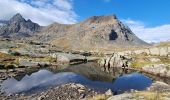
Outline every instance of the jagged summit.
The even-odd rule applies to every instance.
[[[35,33],[36,32],[40,29],[40,26],[37,24],[32,22],[30,19],[26,21],[22,16],[22,15],[18,13],[12,17],[8,22],[7,24],[2,27],[1,27],[0,31],[0,35],[6,37],[19,37],[21,38],[31,36],[31,34]]]
[[[105,16],[93,16],[82,22],[86,23],[88,22],[91,23],[99,23],[106,22],[110,21],[113,22],[117,21],[117,19],[116,15],[109,15]]]
[[[18,14],[17,12],[17,14],[13,16],[10,20],[10,22],[21,22],[26,21],[19,12]]]
[[[148,44],[140,39],[131,31],[129,27],[123,24],[115,15],[101,16],[95,16],[91,17],[86,20],[76,24],[70,24],[72,25],[67,24],[63,24],[55,23],[45,27],[41,27],[37,24],[32,22],[30,19],[26,20],[19,13],[17,14],[11,18],[8,24],[1,27],[0,28],[0,34],[1,36],[14,37],[22,37],[20,38],[27,37],[32,37],[28,39],[44,42],[50,43],[59,47],[70,49],[85,49],[108,48],[112,48],[120,46],[122,47],[131,46],[135,46],[148,45]],[[33,35],[36,34],[36,36]]]
[[[148,44],[140,39],[131,31],[129,27],[125,25],[114,15],[110,15],[108,16],[95,16],[91,17],[86,20],[76,24],[72,25],[63,25],[55,24],[45,27],[46,28],[42,30],[39,35],[40,35],[39,39],[44,42],[48,42],[58,46],[60,46],[64,48],[78,49],[97,48],[105,48],[121,46],[123,47],[128,46],[135,46],[148,45]]]

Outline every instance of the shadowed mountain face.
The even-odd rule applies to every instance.
[[[0,31],[0,35],[4,37],[9,37],[16,38],[20,37],[20,38],[32,36],[31,35],[36,32],[40,29],[40,26],[38,24],[34,23],[30,20],[26,20],[19,14],[17,14],[10,19],[10,20],[6,22],[6,24],[1,27]]]
[[[54,45],[56,45],[65,49],[71,49],[75,50],[79,49],[84,50],[101,49],[99,48],[106,49],[111,49],[117,47],[124,47],[135,46],[148,45],[147,43],[141,40],[126,26],[121,22],[119,21],[115,15],[105,16],[95,16],[91,17],[86,20],[76,24],[72,24],[70,25],[55,23],[48,26],[41,28],[38,24],[34,23],[30,20],[25,20],[20,14],[16,14],[15,16],[10,19],[8,23],[0,28],[0,35],[6,37],[13,37],[11,38],[20,37],[31,37],[27,39],[50,43]]]

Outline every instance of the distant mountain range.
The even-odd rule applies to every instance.
[[[118,46],[120,47],[139,46],[143,45],[147,45],[149,44],[145,42],[140,39],[132,32],[128,26],[126,26],[121,22],[118,19],[115,15],[105,16],[95,16],[91,17],[86,20],[76,24],[70,24],[72,25],[55,23],[48,26],[43,27],[35,23],[30,20],[26,20],[19,14],[14,15],[9,21],[6,21],[6,24],[1,27],[0,28],[0,36],[11,38],[26,38],[32,40],[38,40],[38,41],[50,43],[54,45],[68,49],[86,49],[105,48],[110,49]]]

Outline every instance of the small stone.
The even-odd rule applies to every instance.
[[[80,99],[86,98],[85,97],[86,95],[85,94],[81,94]]]
[[[84,90],[85,87],[84,86],[80,84],[75,84],[78,86],[76,87],[83,88]]]
[[[80,94],[86,91],[83,89],[78,89],[78,91]]]
[[[38,96],[37,100],[42,100],[46,97],[43,95],[39,97]]]
[[[142,96],[137,97],[140,99],[144,99],[144,97]]]
[[[110,88],[109,90],[105,92],[105,95],[109,96],[113,95],[113,93]]]

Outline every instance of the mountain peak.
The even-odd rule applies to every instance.
[[[25,21],[25,20],[20,13],[17,13],[17,14],[13,16],[10,20],[10,22],[20,22]]]
[[[117,15],[108,15],[104,16],[93,16],[84,21],[85,23],[89,22],[90,23],[97,23],[110,22],[116,22],[118,20],[116,16]]]
[[[21,14],[18,13],[12,17],[8,22],[7,24],[1,27],[0,31],[0,35],[6,37],[18,37],[16,38],[20,37],[23,38],[21,37],[26,37],[31,35],[32,34],[37,32],[40,28],[41,27],[37,24],[31,21],[30,19],[26,20],[23,18]]]

